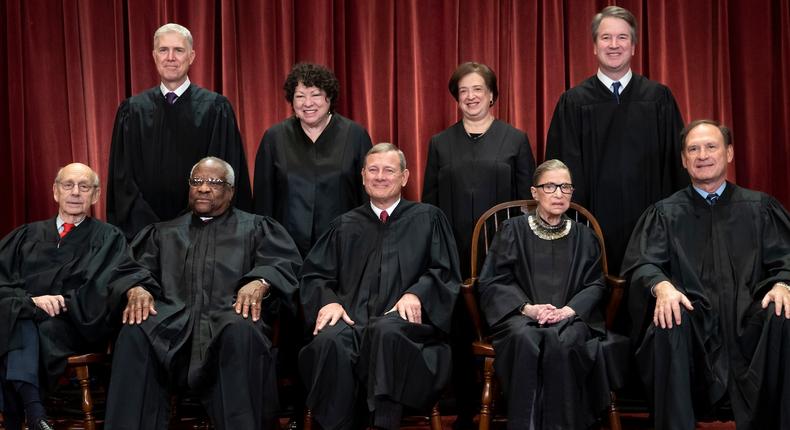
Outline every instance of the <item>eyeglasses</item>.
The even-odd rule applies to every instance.
[[[79,192],[86,193],[92,190],[98,186],[89,184],[83,183],[76,184],[73,182],[58,182],[59,186],[65,191],[70,191],[77,185]]]
[[[574,190],[573,184],[569,183],[555,184],[557,183],[543,183],[545,184],[535,185],[536,188],[542,188],[545,193],[552,194],[559,188],[562,194],[571,194]]]
[[[230,183],[221,179],[213,178],[203,179],[205,178],[197,178],[193,177],[188,180],[189,185],[196,188],[201,186],[205,183],[210,187],[215,190],[219,190],[224,186],[231,186]]]

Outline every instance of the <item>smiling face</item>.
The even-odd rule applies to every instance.
[[[538,203],[537,209],[540,216],[547,221],[552,222],[566,212],[569,208],[572,195],[563,193],[559,187],[552,193],[548,193],[541,187],[533,187],[531,189],[532,196]],[[546,171],[540,176],[537,183],[539,185],[550,183],[557,184],[568,184],[572,183],[568,170],[559,168]]]
[[[599,26],[596,40],[594,44],[594,53],[597,57],[601,71],[610,78],[614,80],[618,80],[627,73],[630,68],[630,63],[635,51],[635,46],[631,34],[631,29],[628,23],[623,19],[611,17],[607,17],[602,19]]]
[[[402,188],[406,185],[409,175],[408,169],[401,170],[400,158],[397,151],[388,151],[385,152],[369,154],[366,158],[365,165],[362,171],[363,183],[366,191],[369,196],[372,203],[379,208],[383,209],[387,208],[396,202],[400,196]]]
[[[306,126],[311,128],[319,126],[325,121],[329,113],[331,103],[325,91],[315,86],[307,87],[300,81],[295,89],[292,104],[295,116]]]
[[[221,215],[229,208],[234,192],[234,188],[226,183],[222,183],[219,181],[227,181],[227,173],[223,165],[211,160],[206,160],[195,168],[191,177],[205,180],[200,185],[196,186],[190,185],[189,194],[189,205],[195,215],[206,217],[213,217]],[[214,179],[213,183],[209,182]]]
[[[479,120],[488,116],[491,105],[493,101],[493,94],[486,85],[484,78],[478,73],[474,72],[466,75],[458,81],[458,105],[464,117],[471,120]]]
[[[709,124],[701,124],[689,131],[686,137],[682,155],[682,162],[689,174],[692,182],[697,187],[709,191],[715,190],[726,180],[728,164],[733,160],[734,155],[732,145],[727,145],[721,132],[716,126]]]
[[[179,33],[173,32],[167,32],[158,37],[155,41],[153,53],[153,57],[162,82],[168,89],[173,90],[185,82],[188,71],[195,57],[195,53],[188,43],[187,39]]]
[[[74,163],[64,167],[53,185],[53,197],[59,208],[58,210],[60,218],[67,222],[71,222],[78,221],[85,217],[89,214],[90,207],[98,201],[100,193],[97,182],[96,174],[86,165],[79,163]]]

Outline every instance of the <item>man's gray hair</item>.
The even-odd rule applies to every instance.
[[[599,13],[594,16],[591,25],[592,38],[594,43],[597,41],[598,31],[600,24],[603,19],[608,17],[621,19],[628,23],[633,44],[637,44],[638,40],[638,30],[637,21],[634,15],[629,11],[621,7],[612,5],[605,8]]]
[[[210,161],[221,164],[225,170],[225,176],[224,180],[229,183],[231,187],[235,187],[235,173],[233,167],[225,161],[217,157],[209,156],[198,161],[192,168],[190,172],[190,177],[193,177],[195,170],[202,164],[206,162]]]
[[[407,166],[405,156],[403,152],[394,145],[390,143],[386,142],[382,142],[375,145],[367,152],[365,159],[365,165],[367,160],[367,156],[374,154],[390,152],[397,152],[399,157],[401,171],[406,170]]]
[[[193,46],[193,38],[190,31],[185,27],[181,25],[174,23],[167,23],[157,29],[154,35],[153,42],[154,49],[156,49],[156,44],[158,39],[163,35],[167,33],[176,33],[184,37],[190,50]]]

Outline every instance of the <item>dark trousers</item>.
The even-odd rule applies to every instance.
[[[196,389],[215,429],[252,429],[271,428],[278,407],[276,380],[274,368],[275,359],[269,340],[247,320],[240,320],[225,327],[209,351],[210,359],[217,363],[214,377]],[[189,358],[178,353],[172,369],[166,369],[159,363],[146,335],[139,326],[124,326],[119,336],[114,353],[112,374],[108,395],[105,429],[167,429],[169,421],[170,387],[180,390],[186,388],[186,372],[189,367]]]
[[[449,379],[451,369],[449,345],[437,340],[438,334],[434,327],[426,324],[411,324],[394,314],[372,319],[366,327],[359,325],[349,326],[341,320],[334,326],[327,326],[300,352],[299,361],[300,370],[308,391],[307,402],[317,423],[326,430],[343,429],[355,429],[366,424],[368,411],[373,412],[373,423],[384,428],[395,428],[399,425],[400,407],[429,408],[436,400],[441,389]],[[364,399],[368,410],[359,410]]]

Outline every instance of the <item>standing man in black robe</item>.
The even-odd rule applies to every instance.
[[[638,40],[636,18],[627,10],[617,6],[608,6],[594,17],[592,23],[593,52],[597,56],[599,67],[597,74],[564,93],[557,103],[547,136],[546,159],[560,158],[574,173],[578,184],[573,199],[590,210],[599,221],[604,232],[609,266],[612,273],[619,273],[624,252],[635,223],[646,207],[688,184],[687,176],[681,167],[679,134],[684,124],[671,91],[665,86],[633,73],[630,66]]]
[[[367,425],[367,411],[371,411],[375,428],[399,428],[403,406],[427,409],[436,401],[451,372],[451,352],[446,337],[450,327],[452,312],[461,281],[456,247],[450,226],[442,212],[433,206],[401,199],[401,188],[407,184],[409,175],[403,153],[392,144],[380,143],[368,152],[362,172],[364,186],[371,202],[338,217],[309,253],[302,273],[300,296],[308,326],[313,328],[314,339],[300,352],[299,367],[308,390],[307,405],[323,429],[356,429]]]
[[[790,356],[790,221],[790,216],[775,199],[763,193],[746,189],[726,181],[728,163],[734,159],[730,131],[714,121],[700,120],[689,124],[682,132],[682,161],[691,178],[691,185],[650,207],[639,220],[624,260],[623,271],[631,280],[630,310],[636,326],[633,338],[638,346],[637,357],[641,376],[654,400],[655,429],[693,429],[696,417],[722,405],[731,405],[738,429],[790,429],[790,372],[786,369]]]
[[[160,85],[124,100],[119,106],[116,116],[110,152],[107,207],[107,217],[109,222],[121,228],[129,241],[144,227],[155,222],[171,220],[187,209],[187,185],[184,179],[195,162],[209,155],[216,156],[230,163],[236,173],[235,207],[245,210],[251,209],[252,200],[246,159],[233,108],[224,96],[202,88],[190,82],[187,73],[195,58],[192,35],[187,28],[169,22],[155,32],[152,53],[161,81]]]
[[[0,385],[0,409],[4,416],[4,427],[8,430],[21,429],[25,418],[29,429],[50,429],[41,400],[41,391],[52,385],[65,369],[67,356],[90,351],[92,347],[104,348],[109,325],[107,315],[108,282],[114,270],[127,255],[127,244],[122,232],[113,226],[89,217],[90,208],[100,198],[99,177],[89,166],[75,162],[60,169],[53,185],[53,196],[58,205],[58,214],[53,218],[21,226],[0,241]]]
[[[189,204],[192,212],[170,221],[154,224],[141,231],[131,245],[136,263],[122,266],[117,279],[113,281],[113,294],[125,296],[128,301],[122,316],[124,324],[115,346],[106,418],[106,429],[168,429],[169,391],[178,392],[188,388],[200,396],[214,427],[218,429],[253,429],[270,428],[278,406],[274,354],[269,336],[280,304],[293,307],[301,258],[291,238],[275,220],[234,209],[231,205],[234,189],[234,173],[230,164],[214,157],[208,157],[196,163],[190,174]]]

